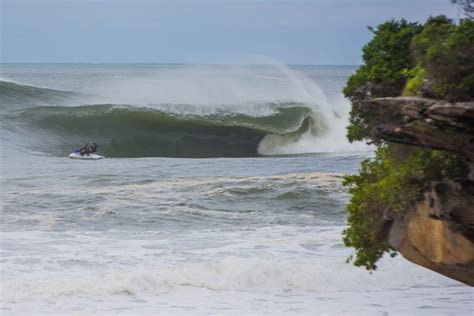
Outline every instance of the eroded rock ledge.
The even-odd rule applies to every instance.
[[[379,98],[370,100],[368,106],[372,107],[378,118],[380,123],[378,130],[379,136],[388,141],[420,146],[449,151],[462,155],[472,161],[474,157],[474,102],[450,103],[443,101],[432,99],[416,97],[395,97],[391,98]]]
[[[409,260],[474,287],[474,102],[453,103],[420,97],[396,97],[394,98],[380,98],[371,100],[368,105],[376,116],[379,123],[376,132],[379,137],[390,142],[395,142],[453,152],[466,158],[470,164],[471,172],[464,179],[447,180],[431,184],[431,191],[425,194],[426,199],[406,213],[394,219],[387,234],[389,244]]]
[[[440,183],[432,184],[432,191],[427,194],[427,198],[414,207],[414,209],[403,217],[399,217],[394,220],[388,233],[388,243],[406,258],[415,263],[472,286],[474,286],[474,267],[473,220],[474,213],[473,208],[474,202],[473,195],[465,192],[456,184],[457,189],[450,187],[441,193],[437,192]]]

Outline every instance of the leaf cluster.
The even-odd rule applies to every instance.
[[[418,67],[426,70],[425,75],[425,79],[432,84],[431,92],[436,98],[445,99],[449,101],[464,101],[474,98],[474,20],[462,19],[458,26],[450,19],[443,16],[438,16],[428,20],[424,26],[422,31],[414,37],[411,49],[414,58]]]
[[[380,124],[381,116],[366,102],[372,98],[405,95],[416,95],[458,101],[474,99],[474,21],[466,19],[462,20],[457,24],[445,16],[431,17],[424,25],[402,21],[391,20],[371,29],[375,36],[363,49],[364,64],[350,77],[344,89],[345,96],[350,99],[352,105],[348,135],[349,141],[365,140],[378,145],[375,158],[362,162],[359,175],[348,176],[344,181],[352,197],[348,206],[348,228],[343,232],[344,243],[348,246],[355,248],[354,264],[372,270],[376,269],[376,262],[386,252],[393,252],[387,243],[387,227],[393,219],[414,207],[423,197],[433,181],[440,181],[444,178],[464,177],[469,172],[465,160],[450,153],[404,145],[388,144],[379,138],[377,128]],[[401,119],[384,117],[385,120]]]
[[[365,111],[364,101],[376,97],[399,96],[404,87],[408,77],[407,70],[413,67],[410,55],[410,48],[413,37],[421,31],[422,27],[417,23],[410,23],[405,20],[398,21],[391,20],[379,25],[376,29],[368,28],[373,32],[374,36],[372,40],[363,47],[363,56],[364,64],[358,68],[355,74],[350,77],[343,91],[345,96],[349,98],[352,104],[352,109],[350,119],[351,124],[348,131],[348,137],[350,141],[359,140],[367,138],[377,141],[371,131],[370,126],[373,125],[370,114]]]
[[[343,233],[343,238],[345,245],[355,248],[356,252],[354,262],[355,266],[363,266],[370,270],[375,270],[377,260],[386,252],[391,252],[390,246],[386,242],[386,227],[394,218],[412,208],[418,201],[422,200],[424,194],[429,188],[432,181],[439,181],[446,177],[456,178],[465,175],[467,171],[467,164],[461,159],[449,153],[423,148],[392,144],[379,147],[374,159],[365,160],[361,165],[360,174],[345,177],[344,185],[348,187],[352,197],[348,206],[348,227]]]
[[[423,25],[402,20],[390,20],[374,28],[370,28],[374,35],[373,39],[363,47],[363,63],[349,79],[343,91],[345,96],[350,99],[352,106],[347,136],[350,141],[364,140],[378,144],[381,142],[375,129],[377,120],[367,108],[366,101],[372,98],[381,97],[390,97],[402,95],[418,95],[452,101],[462,101],[474,99],[474,21],[467,19],[461,20],[458,24],[443,15],[431,18]]]

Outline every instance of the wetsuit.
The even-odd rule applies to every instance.
[[[92,151],[92,147],[88,144],[85,145],[85,146],[80,149],[80,152],[81,156],[85,156],[83,155],[85,154],[89,155]]]

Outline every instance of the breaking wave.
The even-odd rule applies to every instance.
[[[295,154],[346,150],[350,147],[345,138],[346,118],[344,114],[346,101],[341,99],[339,106],[330,106],[324,94],[318,86],[310,80],[284,70],[282,79],[275,83],[264,76],[236,75],[230,79],[221,75],[196,72],[180,74],[171,73],[165,75],[166,80],[138,79],[129,83],[116,83],[97,88],[89,94],[43,88],[0,80],[0,95],[2,118],[3,141],[13,148],[63,157],[84,143],[94,141],[100,144],[99,152],[108,157],[187,157],[193,158],[214,157],[251,157],[261,155]],[[252,82],[245,79],[252,77]],[[152,103],[157,100],[163,103]]]
[[[267,108],[261,115],[249,114],[253,105],[238,105],[240,112],[233,111],[231,105],[213,109],[204,114],[201,107],[189,105],[157,105],[142,107],[127,105],[100,104],[71,107],[47,106],[28,108],[6,116],[10,120],[17,122],[25,130],[40,131],[35,135],[43,135],[33,145],[35,150],[45,151],[53,155],[63,155],[71,151],[71,144],[79,144],[92,139],[100,144],[100,152],[110,157],[243,157],[259,155],[258,148],[261,141],[269,136],[278,138],[281,143],[295,142],[308,133],[316,134],[323,133],[327,128],[323,119],[307,105],[294,103],[269,103],[258,105],[260,109]]]

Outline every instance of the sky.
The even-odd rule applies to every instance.
[[[288,64],[325,65],[355,65],[361,63],[361,48],[372,37],[366,26],[374,26],[388,19],[404,18],[410,21],[424,21],[431,15],[445,14],[453,18],[459,18],[458,9],[447,0],[153,0],[0,0],[1,22],[1,43],[0,60],[4,63],[174,63],[227,64],[278,62]]]

